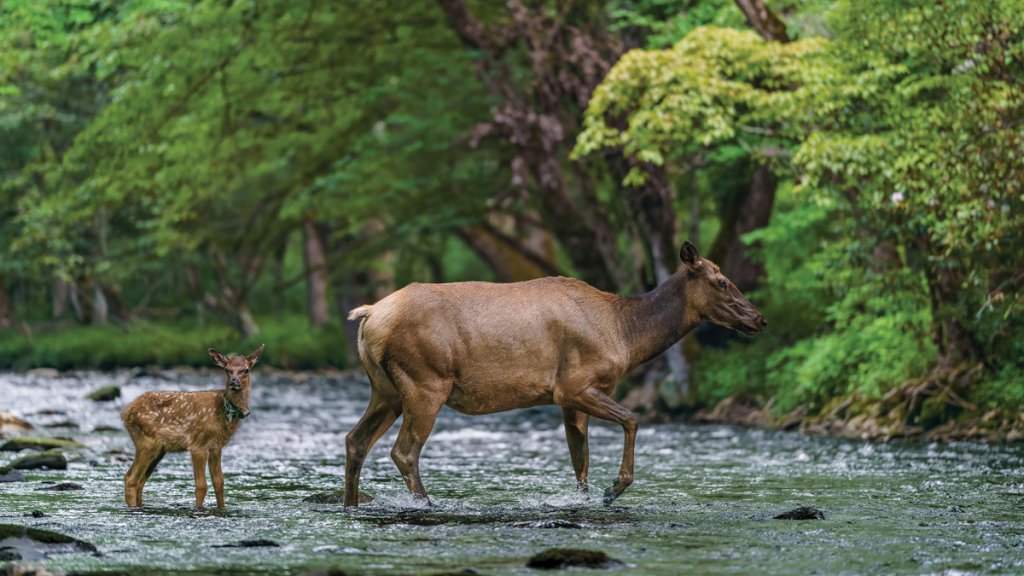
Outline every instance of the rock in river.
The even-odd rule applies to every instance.
[[[539,553],[530,558],[527,563],[527,567],[541,569],[557,569],[569,567],[606,568],[623,566],[623,563],[610,557],[604,552],[600,551],[564,548],[552,548]]]
[[[91,400],[100,402],[113,401],[121,396],[121,388],[115,385],[107,385],[99,388],[88,394],[86,397]]]
[[[82,486],[73,482],[62,482],[60,483],[46,486],[36,489],[36,491],[61,491],[84,490]]]
[[[279,544],[273,541],[265,539],[254,539],[250,540],[244,540],[234,543],[215,545],[211,547],[220,548],[242,548],[265,547],[279,547]]]
[[[97,553],[96,547],[92,544],[55,532],[11,524],[0,524],[0,560],[15,560],[38,561],[46,558],[49,554],[83,552]]]
[[[54,450],[30,454],[16,459],[9,463],[11,468],[22,470],[33,469],[49,469],[62,470],[67,469],[67,462],[66,458],[61,452]]]
[[[801,507],[775,515],[772,519],[787,520],[824,520],[824,515],[822,511],[812,507]]]
[[[20,451],[25,449],[42,450],[48,450],[58,448],[68,449],[73,448],[84,448],[83,444],[69,440],[56,438],[23,436],[18,438],[13,438],[0,445],[0,451]]]
[[[0,467],[0,483],[23,482],[27,479],[21,471],[14,469],[9,466]]]
[[[0,413],[0,435],[11,434],[22,434],[30,431],[34,428],[31,424],[20,418],[8,412]]]

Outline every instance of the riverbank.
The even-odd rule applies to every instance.
[[[848,397],[835,399],[823,409],[815,413],[809,413],[805,404],[783,414],[774,413],[771,400],[762,404],[737,396],[728,397],[715,406],[699,410],[692,416],[695,422],[709,424],[724,424],[758,429],[800,432],[809,436],[826,436],[862,440],[883,443],[898,439],[938,442],[970,441],[989,443],[1011,443],[1024,441],[1024,411],[997,409],[981,410],[971,405],[963,406],[958,413],[948,419],[928,422],[917,416],[908,416],[906,410],[892,406],[892,398],[874,399],[860,397],[855,394]]]
[[[123,326],[107,325],[37,326],[19,331],[0,332],[0,370],[23,371],[40,368],[48,368],[61,371],[90,369],[107,370],[145,366],[163,369],[180,366],[189,367],[202,367],[211,365],[206,349],[212,347],[228,352],[248,352],[265,342],[266,352],[261,360],[263,364],[289,370],[314,370],[346,367],[344,328],[334,323],[323,327],[311,327],[305,317],[300,314],[258,318],[261,330],[260,335],[245,341],[232,327],[214,323],[137,321]]]

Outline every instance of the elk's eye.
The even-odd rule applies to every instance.
[[[718,285],[723,288],[727,286],[727,284],[725,280],[720,279],[718,282]]]
[[[243,375],[247,375],[249,374],[249,370],[247,369],[246,369],[243,371]]]

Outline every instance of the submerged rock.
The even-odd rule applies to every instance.
[[[23,514],[23,516],[27,517],[38,518],[47,517],[48,515],[43,512],[39,510],[33,510],[32,512]]]
[[[42,487],[35,490],[38,491],[61,491],[84,490],[82,486],[76,483],[72,482],[62,482],[57,484]]]
[[[121,396],[121,388],[115,385],[109,385],[98,388],[85,397],[91,400],[100,402],[113,401]]]
[[[18,470],[14,469],[9,466],[0,467],[0,483],[25,482],[26,478],[23,473]]]
[[[244,540],[234,543],[215,545],[211,547],[218,548],[242,548],[265,547],[279,547],[279,544],[271,540],[265,539],[253,539],[249,540]]]
[[[123,430],[121,427],[109,425],[98,425],[93,428],[93,432],[120,432]]]
[[[34,437],[24,436],[22,437],[10,439],[0,446],[0,451],[13,451],[15,452],[27,449],[40,450],[48,450],[56,448],[73,449],[84,448],[84,445],[74,441],[65,439],[45,437]]]
[[[771,518],[781,520],[824,520],[824,514],[822,511],[812,507],[801,507],[775,515]]]
[[[98,553],[96,548],[93,544],[56,532],[10,524],[0,524],[0,555],[9,560],[22,560],[33,561],[45,559],[48,555],[56,553],[70,553],[81,552]]]
[[[347,573],[340,569],[335,567],[326,568],[308,572],[303,576],[347,576]]]
[[[10,462],[9,467],[20,470],[39,469],[44,469],[63,470],[67,469],[67,459],[62,453],[56,450],[48,450],[48,451],[31,454],[18,458]]]
[[[555,529],[559,528],[576,529],[581,529],[582,525],[568,520],[555,518],[536,521],[529,521],[517,522],[511,525],[515,527],[520,527],[540,529]]]
[[[607,568],[624,566],[622,562],[610,557],[604,552],[600,551],[565,548],[552,548],[539,553],[529,559],[526,566],[531,568],[542,569],[556,569],[570,567]]]
[[[335,491],[313,494],[301,500],[306,503],[325,504],[340,504],[344,502],[344,491],[340,490]],[[360,492],[358,498],[359,504],[365,504],[373,501],[373,497],[366,493]]]

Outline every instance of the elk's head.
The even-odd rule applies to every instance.
[[[233,355],[228,357],[212,348],[208,350],[214,364],[224,369],[226,374],[225,385],[225,397],[236,410],[240,412],[239,418],[244,418],[249,415],[249,394],[251,386],[250,370],[259,361],[264,349],[264,345],[262,345],[249,355]],[[232,410],[226,406],[229,411]]]
[[[718,266],[711,261],[701,258],[695,246],[687,240],[680,250],[680,257],[687,275],[687,295],[688,303],[701,319],[747,334],[755,334],[762,331],[767,326],[767,322],[761,313],[746,299],[735,285],[722,274]]]

